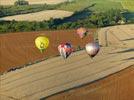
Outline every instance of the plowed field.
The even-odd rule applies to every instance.
[[[63,30],[59,31],[51,31],[33,32],[27,32],[21,33],[23,32],[17,33],[13,33],[0,35],[1,46],[0,47],[1,51],[0,64],[0,72],[3,72],[9,70],[10,68],[19,67],[22,65],[33,62],[39,60],[43,58],[45,58],[57,55],[59,54],[57,48],[58,44],[62,43],[63,42],[69,42],[73,44],[74,48],[76,48],[79,46],[84,47],[85,43],[92,41],[92,37],[93,36],[89,35],[83,39],[83,40],[79,38],[79,37],[75,32],[75,30]],[[50,40],[50,44],[47,50],[42,54],[39,51],[35,46],[34,43],[35,37],[42,35],[43,35],[49,38]],[[90,33],[92,33],[96,30],[90,30]]]

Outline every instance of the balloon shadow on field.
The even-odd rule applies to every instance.
[[[86,7],[83,9],[79,11],[75,11],[74,14],[68,17],[63,18],[65,19],[59,19],[61,18],[54,19],[54,23],[57,25],[58,25],[69,22],[73,22],[84,19],[90,16],[92,12],[90,9],[90,8],[95,6],[96,4],[95,3],[91,5],[87,7]]]
[[[109,53],[109,54],[122,53],[130,52],[134,52],[134,48],[130,48],[132,49],[128,49],[124,50],[111,53]]]
[[[121,61],[128,60],[134,60],[134,57],[129,57],[131,58],[124,59]]]
[[[127,39],[121,40],[124,41],[134,40],[134,38],[131,38]]]
[[[72,16],[68,17],[65,18],[63,22],[74,22],[78,20],[84,19],[90,16],[92,12],[91,10],[88,10],[92,7],[96,5],[94,4],[91,5],[79,11],[76,11]]]

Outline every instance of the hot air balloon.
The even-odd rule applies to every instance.
[[[72,45],[69,43],[63,43],[58,46],[58,50],[61,56],[65,59],[73,52]]]
[[[87,32],[87,29],[82,27],[81,27],[77,29],[77,33],[81,39],[82,38],[85,36],[86,36]]]
[[[86,47],[85,47],[88,54],[91,58],[95,56],[96,56],[99,51],[100,47],[98,43],[92,42],[94,43],[90,43],[86,44]]]
[[[46,51],[46,49],[49,45],[49,39],[47,37],[43,36],[40,36],[35,39],[35,43],[36,47],[40,50],[41,54],[45,49]]]

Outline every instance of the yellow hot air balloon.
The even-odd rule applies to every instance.
[[[49,39],[47,37],[43,36],[40,36],[35,39],[35,44],[37,48],[41,51],[41,54],[49,45]]]

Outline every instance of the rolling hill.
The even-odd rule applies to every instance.
[[[0,95],[13,99],[30,100],[37,100],[42,98],[45,97],[51,96],[57,93],[81,86],[82,85],[93,82],[93,81],[101,79],[107,76],[122,70],[131,66],[132,65],[134,65],[134,61],[133,57],[134,53],[133,47],[134,40],[133,42],[134,32],[133,34],[134,29],[133,25],[123,25],[125,26],[120,26],[108,27],[109,29],[108,31],[107,28],[102,29],[97,33],[102,35],[106,32],[108,32],[108,40],[111,40],[110,35],[110,34],[114,34],[113,38],[114,37],[118,37],[118,41],[125,43],[121,48],[117,41],[114,45],[109,44],[108,47],[101,47],[101,49],[99,53],[96,57],[92,59],[86,54],[85,50],[74,52],[69,58],[65,60],[61,57],[55,57],[30,66],[7,73],[1,76],[1,84]],[[133,76],[133,71],[134,73],[133,66],[132,68],[127,75],[129,75]],[[121,83],[119,84],[114,87],[114,91]],[[99,35],[99,39],[102,38],[106,38],[104,37],[100,37]],[[123,76],[123,80],[127,80]],[[130,83],[131,82],[133,81],[129,79]],[[120,91],[120,92],[125,93],[127,92],[124,92]],[[110,86],[112,84],[109,84],[109,88]],[[114,29],[113,33],[112,29]],[[17,54],[17,50],[15,53]],[[114,82],[113,80],[112,83]]]

